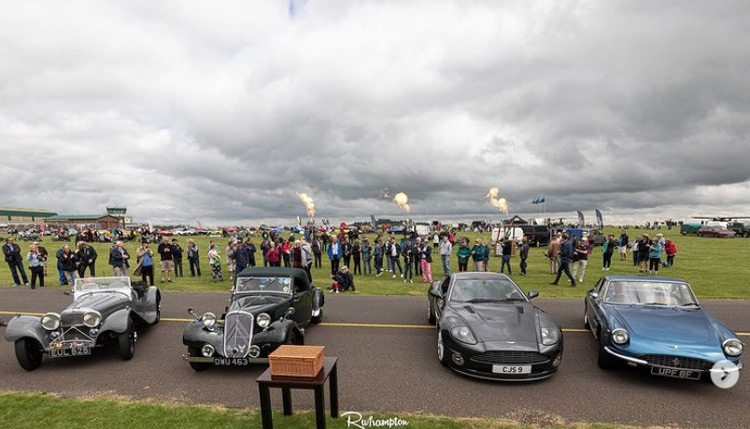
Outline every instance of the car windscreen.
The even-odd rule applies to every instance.
[[[291,277],[241,277],[237,279],[234,292],[237,293],[245,293],[262,292],[292,294],[292,281]]]
[[[610,303],[621,304],[668,306],[697,306],[698,303],[690,287],[687,283],[674,282],[652,282],[646,280],[642,281],[614,281],[610,282],[603,300]]]
[[[455,302],[474,302],[511,301],[526,301],[525,297],[515,284],[506,279],[461,279],[455,281],[450,293],[450,301]]]
[[[89,278],[83,278],[75,279],[74,286],[74,292],[79,293],[88,293],[97,292],[116,291],[124,293],[129,295],[131,291],[130,279],[126,277],[93,277]]]

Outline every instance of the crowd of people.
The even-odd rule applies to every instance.
[[[631,241],[624,228],[617,240],[613,234],[608,235],[602,244],[602,270],[609,271],[612,265],[612,258],[615,252],[619,252],[619,261],[628,261],[627,252],[631,252],[633,265],[639,268],[639,272],[653,275],[657,275],[660,267],[667,268],[673,266],[677,252],[677,247],[673,240],[666,239],[660,232],[652,240],[646,233]],[[593,253],[594,243],[589,241],[587,237],[580,239],[561,232],[555,239],[551,240],[546,255],[549,260],[549,274],[556,274],[556,279],[550,284],[557,285],[563,273],[567,276],[572,286],[576,286],[576,278],[583,283],[589,256]],[[573,264],[572,273],[569,264]],[[664,253],[667,259],[661,258]]]

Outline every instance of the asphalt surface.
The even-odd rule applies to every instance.
[[[341,411],[378,411],[397,416],[401,411],[464,417],[491,417],[545,421],[556,415],[566,420],[648,425],[737,428],[748,427],[748,419],[743,410],[750,400],[750,382],[743,376],[733,389],[719,389],[710,383],[660,378],[625,367],[605,372],[596,365],[597,347],[592,335],[581,330],[583,305],[581,299],[536,299],[535,303],[552,315],[565,330],[565,357],[556,375],[547,380],[528,383],[503,383],[479,381],[456,374],[440,365],[435,354],[435,329],[426,326],[426,297],[383,297],[328,294],[323,324],[309,328],[305,343],[326,345],[326,356],[338,356]],[[39,370],[27,372],[19,367],[11,343],[0,344],[0,390],[23,390],[53,392],[74,396],[114,395],[143,399],[222,405],[230,407],[259,407],[255,378],[266,368],[213,368],[197,374],[180,358],[185,351],[181,338],[187,315],[186,308],[192,306],[198,313],[209,311],[221,313],[229,294],[215,294],[164,292],[163,297],[163,323],[139,332],[135,357],[130,361],[122,361],[114,350],[100,350],[89,358],[46,359]],[[1,288],[0,293],[0,311],[23,312],[61,311],[72,299],[62,294],[60,289],[38,290]],[[750,301],[736,300],[703,301],[703,306],[738,332],[750,333]],[[312,392],[294,392],[293,398],[295,409],[312,409]],[[280,393],[273,392],[273,407],[281,409]],[[385,327],[362,324],[396,324],[400,327]],[[10,314],[0,314],[7,321]]]

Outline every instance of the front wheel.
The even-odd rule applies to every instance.
[[[442,365],[447,366],[449,365],[449,359],[447,356],[447,351],[446,351],[442,336],[442,331],[438,328],[437,341],[437,355],[439,360]]]
[[[432,306],[432,303],[430,299],[428,299],[428,323],[434,325],[436,322],[435,314],[434,314]]]
[[[322,306],[319,310],[319,312],[318,316],[314,316],[311,318],[311,322],[315,324],[317,324],[321,323],[323,316],[323,308]]]
[[[611,355],[604,349],[604,345],[600,342],[598,358],[598,366],[603,369],[612,369],[615,365],[615,358]]]
[[[125,360],[130,360],[134,355],[135,344],[136,338],[136,334],[134,326],[132,319],[128,319],[128,323],[126,331],[118,335],[118,350],[121,358]]]
[[[15,349],[17,358],[20,365],[25,371],[32,371],[38,368],[41,364],[44,352],[39,343],[35,340],[31,338],[23,338],[15,341]]]

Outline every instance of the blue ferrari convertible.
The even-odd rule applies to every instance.
[[[607,276],[601,278],[585,298],[584,324],[599,342],[598,363],[600,367],[606,369],[614,367],[617,362],[623,362],[631,366],[648,368],[653,375],[687,379],[698,379],[709,373],[714,364],[720,361],[728,360],[741,368],[743,345],[734,332],[702,308],[688,283],[679,279],[669,278],[634,276]]]

